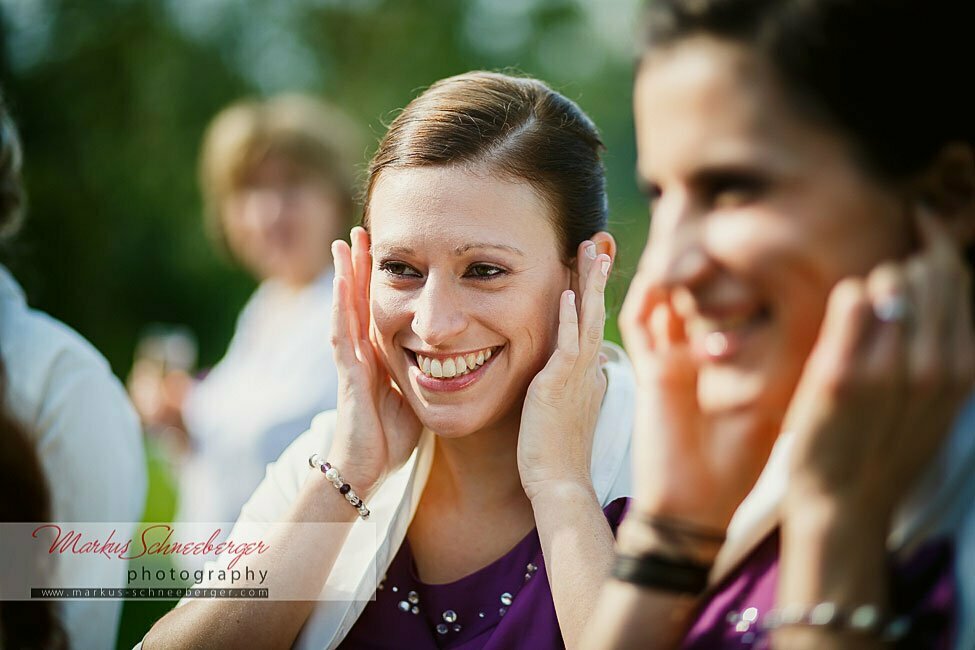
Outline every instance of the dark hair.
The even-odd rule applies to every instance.
[[[45,522],[51,519],[50,491],[34,446],[20,425],[7,410],[7,380],[3,361],[0,355],[0,522]],[[0,603],[0,647],[15,648],[63,649],[68,647],[68,640],[55,611],[56,601],[8,601]]]
[[[363,219],[363,223],[368,229],[369,197],[383,170],[414,167],[461,165],[528,182],[552,209],[554,228],[562,244],[564,260],[575,257],[577,245],[595,233],[607,229],[608,213],[604,173],[600,155],[604,147],[595,125],[576,104],[538,80],[488,72],[471,72],[438,81],[409,103],[391,124],[370,164]]]
[[[649,3],[646,14],[645,45],[649,53],[694,35],[708,35],[748,45],[770,63],[797,109],[843,132],[866,168],[889,180],[901,180],[923,170],[949,142],[963,142],[975,147],[975,94],[963,89],[971,75],[970,32],[972,28],[973,3],[963,0],[656,0]]]
[[[22,153],[21,146],[15,125],[8,113],[2,95],[0,95],[0,240],[15,234],[21,222],[25,200],[21,177]]]

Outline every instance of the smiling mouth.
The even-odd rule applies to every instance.
[[[456,355],[432,357],[408,350],[408,355],[423,376],[429,379],[449,380],[469,375],[478,371],[502,350],[504,346],[493,346],[470,352]]]
[[[702,361],[719,362],[731,360],[744,346],[750,336],[771,320],[771,312],[766,308],[762,308],[748,314],[730,318],[712,319],[698,318],[687,326],[686,331],[693,353]]]

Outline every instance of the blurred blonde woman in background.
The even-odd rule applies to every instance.
[[[329,243],[348,232],[354,210],[354,162],[361,153],[355,124],[335,109],[309,97],[288,94],[264,101],[247,101],[231,105],[216,116],[205,133],[200,162],[200,177],[210,234],[261,283],[242,310],[226,355],[198,382],[184,372],[171,372],[162,377],[151,360],[137,360],[129,387],[145,423],[183,436],[186,453],[180,465],[178,521],[232,521],[264,474],[266,464],[276,458],[319,411],[335,407],[337,377],[329,340],[333,269]],[[227,467],[233,467],[234,481],[226,480]]]

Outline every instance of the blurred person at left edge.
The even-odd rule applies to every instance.
[[[6,267],[0,263],[0,363],[5,369],[6,388],[2,406],[33,446],[49,487],[51,520],[55,522],[118,522],[117,539],[129,539],[142,515],[146,493],[146,466],[138,419],[123,388],[100,353],[70,327],[27,305],[23,291]],[[122,600],[59,600],[57,609],[71,648],[114,648]],[[25,199],[21,181],[21,148],[17,132],[4,104],[0,100],[0,239],[10,239],[18,227]],[[81,564],[68,562],[63,565],[62,586],[124,586],[125,562],[99,563],[98,585],[73,583],[95,577],[89,570],[83,578],[73,573]],[[27,494],[5,492],[0,498],[19,501],[30,498]]]

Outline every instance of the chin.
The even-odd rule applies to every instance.
[[[769,373],[760,369],[748,368],[727,364],[702,367],[699,371],[697,387],[699,404],[702,412],[708,415],[717,415],[728,412],[762,408],[768,399],[771,380]]]
[[[440,437],[447,438],[462,438],[483,429],[486,424],[485,418],[471,417],[470,410],[466,408],[446,407],[438,405],[434,406],[418,406],[416,412],[424,427],[430,430]]]

